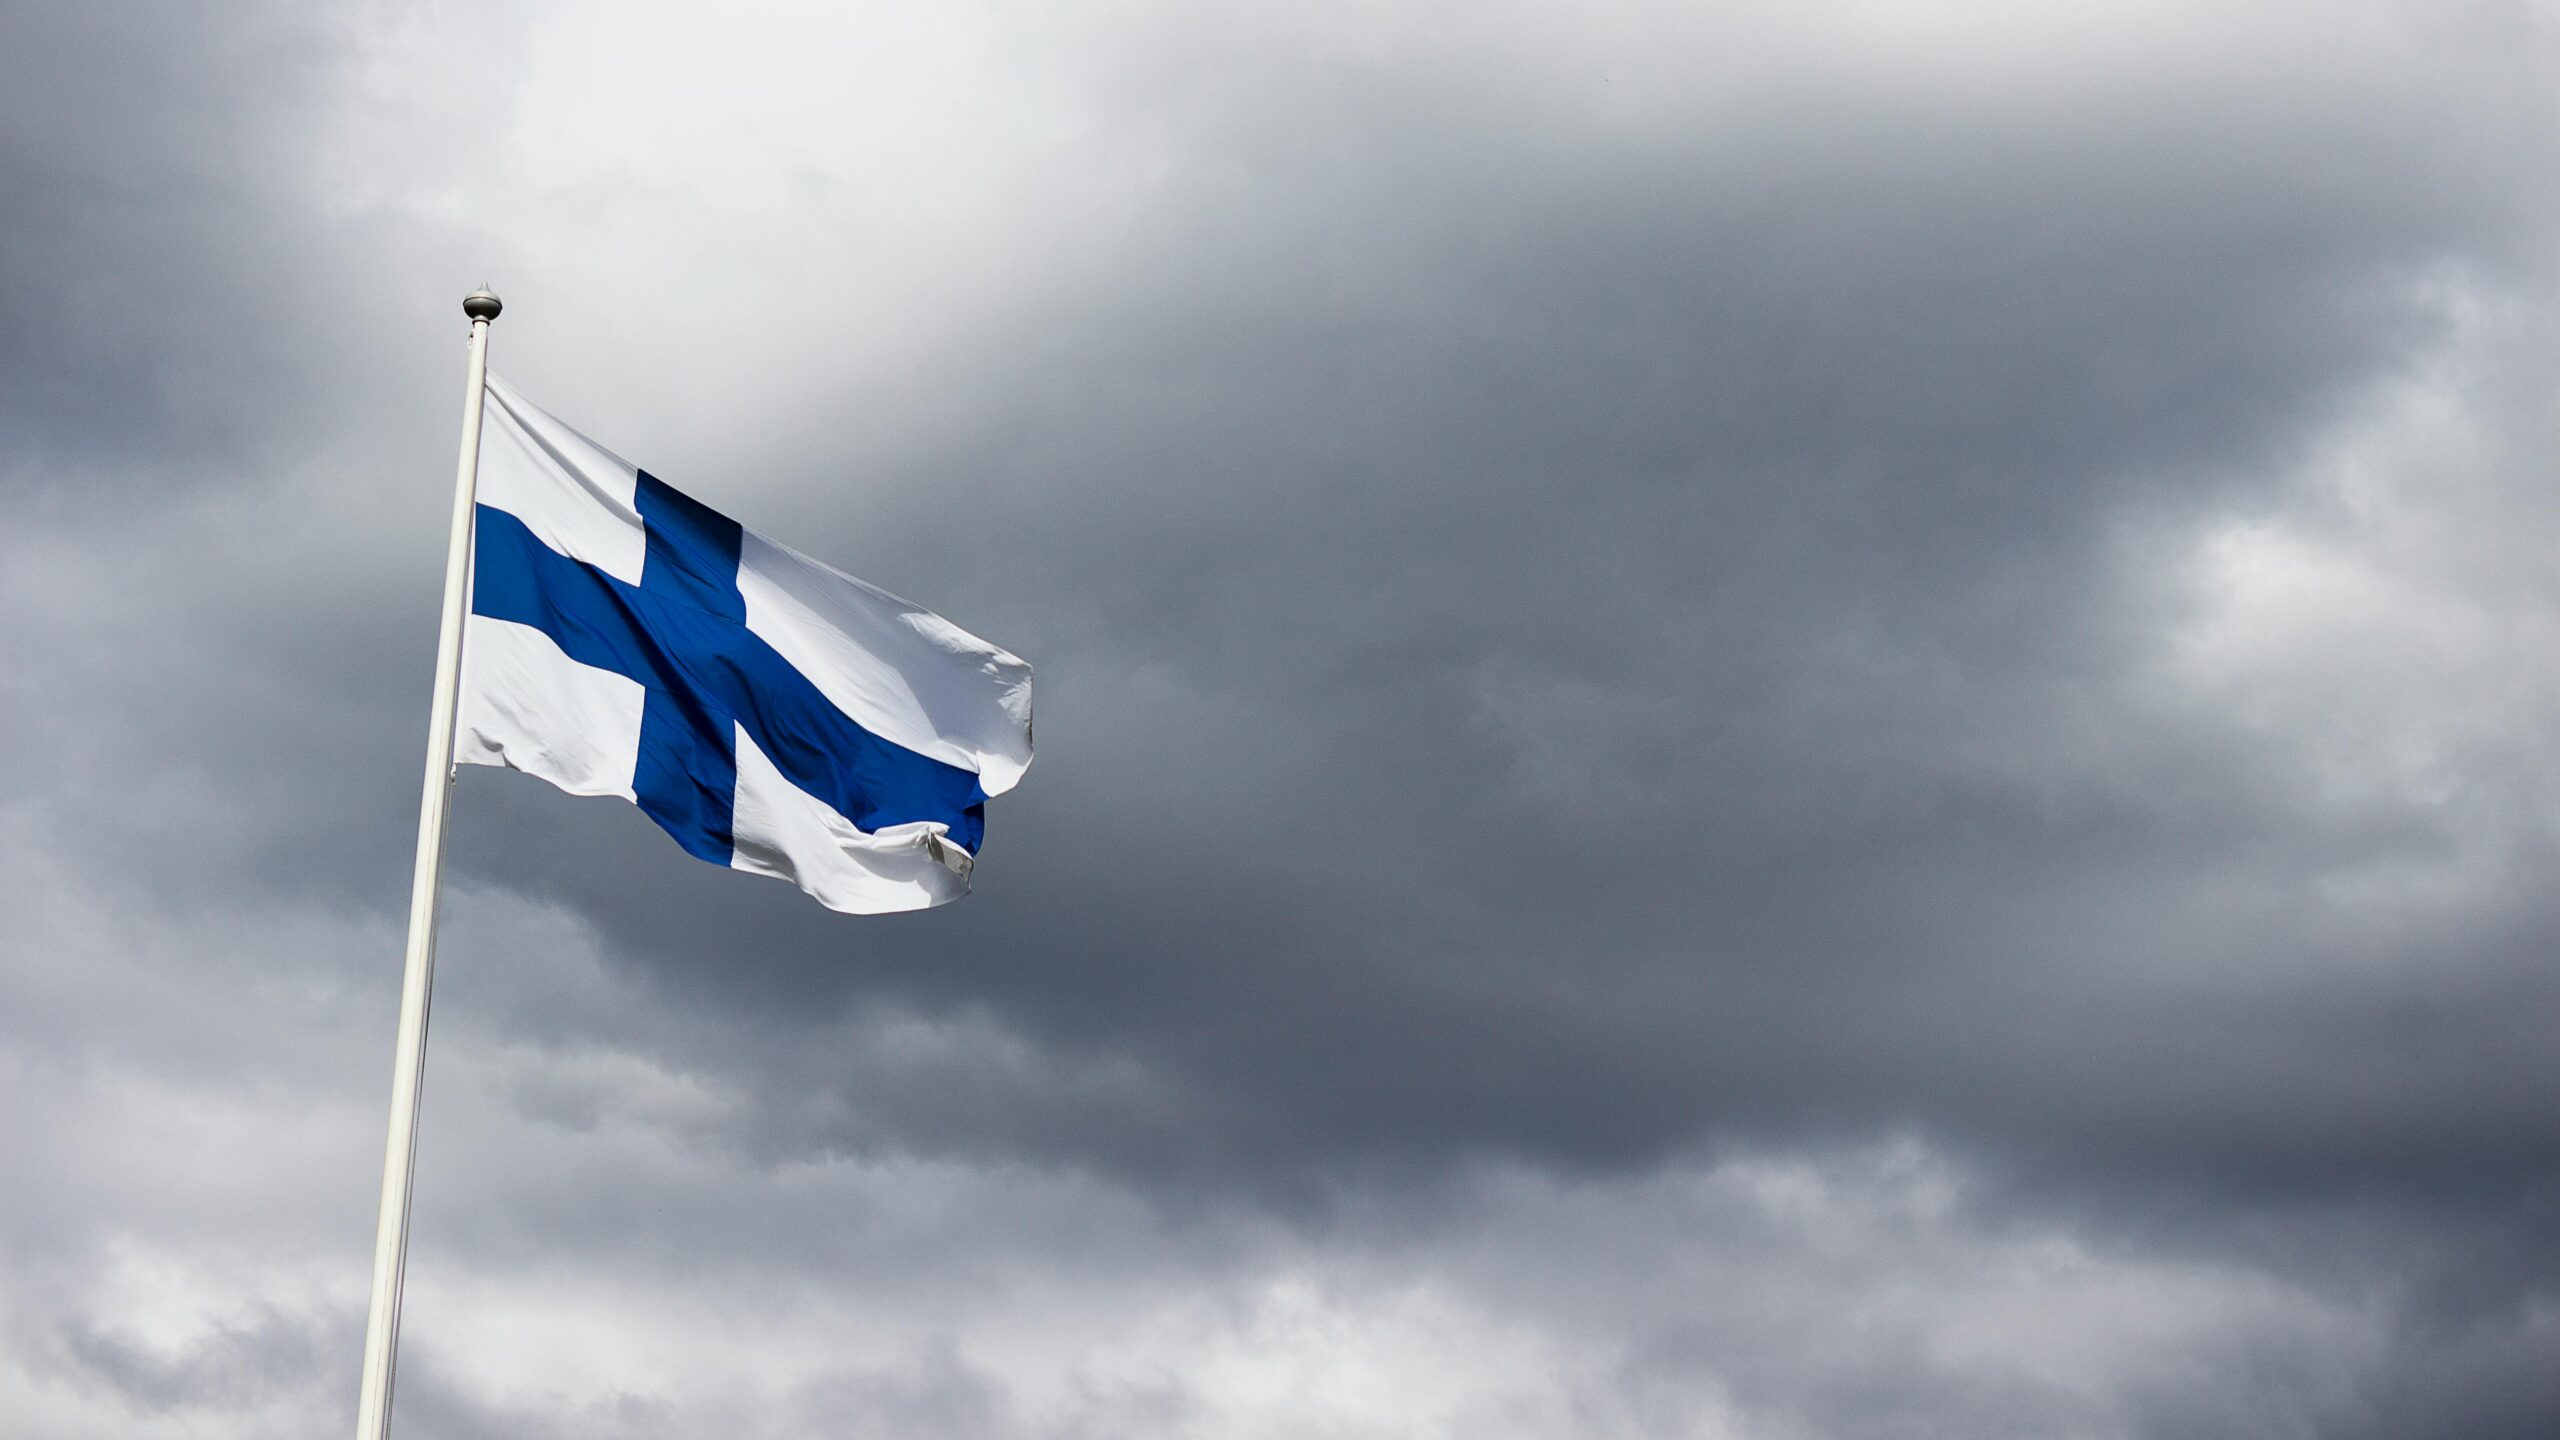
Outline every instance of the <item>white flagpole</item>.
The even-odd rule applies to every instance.
[[[395,1363],[432,977],[445,825],[451,781],[462,640],[468,598],[469,567],[490,323],[501,313],[500,299],[483,288],[464,299],[463,308],[472,323],[463,429],[449,542],[410,912],[393,1086],[361,1384],[357,1440],[385,1440],[389,1433]]]

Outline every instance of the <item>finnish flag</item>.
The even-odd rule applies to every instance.
[[[926,611],[749,531],[576,433],[494,376],[488,377],[457,735],[457,762],[513,767],[573,793],[631,799],[694,856],[791,881],[834,910],[866,914],[929,907],[961,896],[982,843],[984,801],[1015,786],[1031,760],[1031,673],[1027,663]]]

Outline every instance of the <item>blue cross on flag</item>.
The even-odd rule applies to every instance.
[[[494,376],[488,377],[456,761],[513,767],[577,794],[629,798],[694,856],[791,881],[833,909],[859,914],[925,908],[963,895],[984,835],[983,802],[1015,785],[1031,761],[1031,674],[1028,664],[937,616],[755,534],[580,436]]]

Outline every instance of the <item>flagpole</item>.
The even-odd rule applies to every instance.
[[[444,580],[443,600],[410,910],[391,1105],[366,1332],[357,1440],[386,1440],[389,1430],[434,955],[445,825],[452,777],[456,715],[490,326],[503,307],[484,286],[462,301],[471,329],[463,428]]]

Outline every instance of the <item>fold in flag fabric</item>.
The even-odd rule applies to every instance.
[[[1016,785],[1031,760],[1031,673],[1028,664],[934,614],[752,533],[568,428],[493,375],[487,389],[457,738],[458,762],[514,767],[573,793],[630,799],[697,858],[791,881],[833,910],[869,913],[925,908],[963,895],[984,837],[984,801]]]

